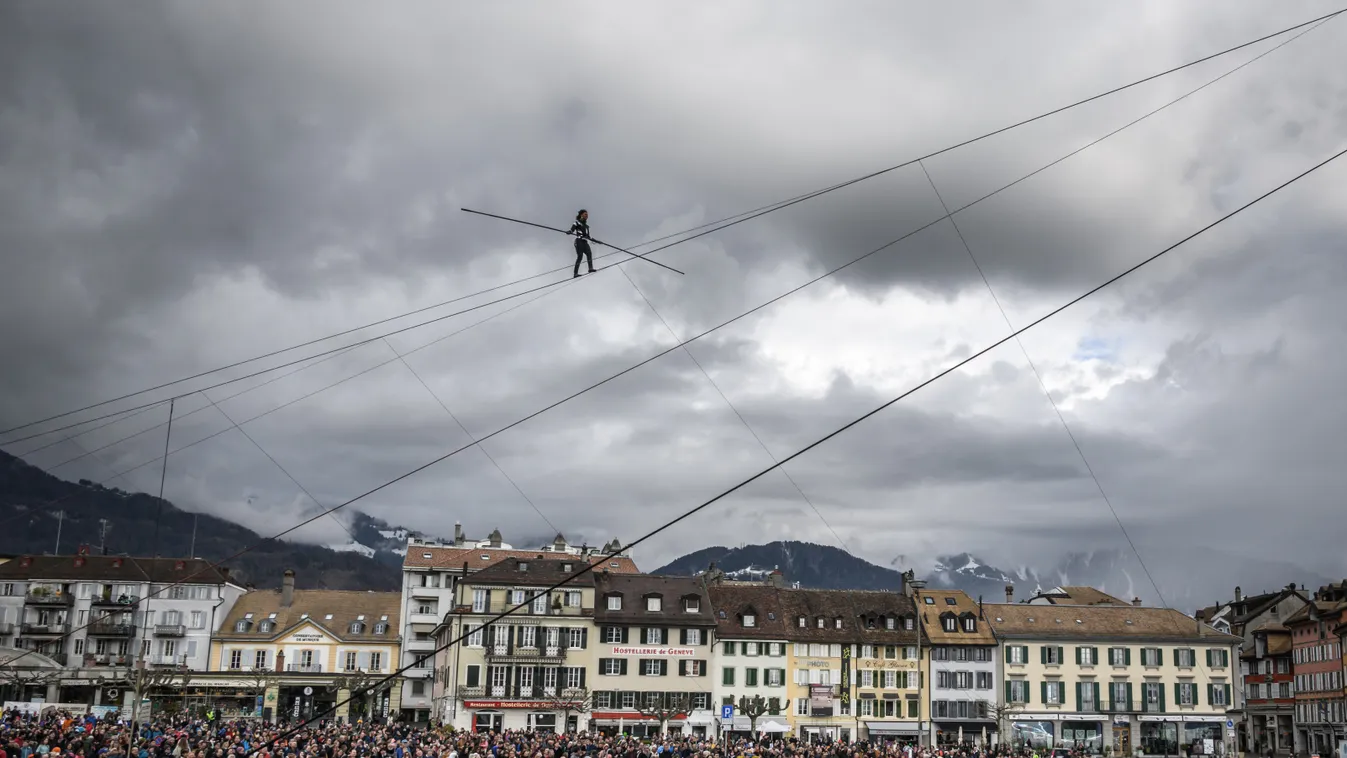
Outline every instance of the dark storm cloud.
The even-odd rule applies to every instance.
[[[1156,24],[1137,24],[1133,12],[989,6],[974,23],[881,3],[847,19],[809,5],[611,12],[475,10],[470,21],[440,5],[384,16],[343,4],[251,10],[167,3],[129,8],[8,5],[0,13],[0,238],[7,291],[0,303],[0,426],[7,426],[571,262],[566,239],[458,211],[464,205],[564,227],[579,206],[591,209],[596,236],[626,245],[887,166],[1300,19],[1326,3],[1237,15],[1221,4],[1155,5]],[[1120,348],[1158,353],[1154,376],[1128,379],[1099,402],[1082,398],[1103,380],[1139,370],[1122,363],[1080,368],[1060,335],[1040,359],[1104,485],[1145,540],[1222,523],[1212,539],[1268,526],[1269,501],[1310,519],[1334,502],[1337,411],[1322,411],[1344,368],[1325,353],[1341,325],[1341,211],[1321,183],[1094,304],[1121,326]],[[1338,20],[1202,94],[958,216],[959,225],[1017,324],[1147,255],[1320,158],[1345,135]],[[1033,378],[1014,352],[997,352],[789,465],[788,470],[846,541],[872,558],[969,546],[1033,551],[1119,540],[1116,526]],[[499,525],[516,544],[559,528],[595,542],[674,516],[771,463],[758,442],[681,350],[485,443],[545,517],[540,517],[478,450],[468,450],[357,505],[398,523],[448,535],[456,518],[478,536]],[[861,371],[819,348],[839,379],[824,393],[783,367],[781,353],[858,339],[833,321],[857,294],[877,304],[898,287],[928,297],[932,335],[896,336],[918,313],[886,313],[869,348],[874,361],[943,366],[985,345],[954,307],[981,283],[948,221],[691,348],[771,452],[781,458],[902,390],[875,386],[897,369]],[[610,271],[407,358],[472,435],[484,435],[660,351],[673,340],[622,276]],[[921,170],[911,167],[659,253],[683,278],[636,261],[624,267],[683,339],[942,215]],[[326,506],[352,497],[464,444],[468,437],[401,363],[392,363],[250,424],[248,431]],[[1243,61],[1237,56],[928,162],[947,203],[957,208]],[[235,430],[170,457],[169,494],[188,508],[234,508],[257,529],[277,531],[313,509],[294,485]],[[650,543],[643,567],[704,544],[707,531],[754,540],[825,535],[818,517],[783,476],[774,472]],[[378,344],[222,404],[235,421],[253,416],[389,358]],[[161,454],[162,429],[57,470],[98,479]],[[391,339],[403,352],[494,312],[487,309]],[[228,427],[212,408],[174,424],[181,445]],[[164,420],[162,410],[78,440],[89,449]],[[32,457],[48,466],[82,452],[65,442]],[[317,542],[343,539],[326,518],[300,536]],[[157,466],[145,466],[126,485],[152,490]],[[788,311],[802,316],[791,335],[775,321]]]

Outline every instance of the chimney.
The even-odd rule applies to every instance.
[[[291,569],[286,569],[283,576],[283,582],[281,592],[281,607],[288,607],[292,606],[295,580],[295,572]]]
[[[1135,607],[1141,607],[1142,603],[1141,599],[1138,597],[1134,597],[1132,600],[1132,605]]]
[[[771,586],[781,588],[785,585],[784,575],[778,568],[769,574],[767,582]]]
[[[1236,603],[1240,602],[1243,598],[1242,591],[1240,586],[1236,586],[1234,593],[1234,599]]]
[[[455,522],[454,529],[454,544],[457,546],[462,546],[465,541],[465,536],[460,522]]]
[[[1005,593],[1005,599],[1007,604],[1011,604],[1015,601],[1013,600],[1014,594],[1014,588],[1013,584],[1006,584],[1004,589]]]
[[[493,529],[488,538],[490,547],[497,548],[501,547],[503,540],[501,532],[497,529]]]
[[[275,658],[275,671],[279,673],[285,671],[285,657],[284,650],[282,649],[277,651]]]

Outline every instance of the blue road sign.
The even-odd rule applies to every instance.
[[[730,705],[722,705],[721,715],[722,719],[729,720],[733,718],[734,710],[734,706]]]

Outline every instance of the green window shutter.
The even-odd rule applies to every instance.
[[[1131,651],[1130,647],[1126,647],[1128,648],[1124,648],[1124,661],[1125,665],[1130,666],[1131,664]]]
[[[1075,662],[1078,666],[1082,664],[1082,648],[1078,646],[1075,649]]]
[[[1004,683],[1005,695],[1005,700],[1008,704],[1013,702],[1012,697],[1012,683],[1009,679]]]
[[[1096,665],[1098,665],[1099,658],[1098,647],[1091,647],[1092,655],[1092,662]]]
[[[1100,686],[1098,682],[1094,682],[1092,685],[1093,702],[1096,709],[1100,709],[1101,705],[1100,698]]]
[[[1012,646],[1008,645],[1004,648],[1004,654],[1005,662],[1010,663],[1012,659],[1012,655],[1011,650]]]
[[[1209,683],[1207,686],[1207,695],[1208,705],[1213,705],[1215,700],[1214,695],[1214,685]]]
[[[1040,659],[1041,664],[1046,664],[1048,661],[1048,647],[1045,645],[1040,645]]]
[[[1223,690],[1225,705],[1224,707],[1229,708],[1231,704],[1231,686],[1227,684],[1223,686]]]
[[[1165,689],[1161,683],[1156,685],[1158,692],[1158,700],[1159,712],[1163,713],[1166,711],[1165,694]]]
[[[1161,648],[1156,648],[1155,652],[1156,658],[1156,666],[1163,666],[1163,652]]]
[[[1064,662],[1064,656],[1063,652],[1064,648],[1061,646],[1056,646],[1057,656],[1057,662],[1060,664]]]
[[[1205,651],[1206,655],[1206,664],[1209,669],[1214,666],[1212,651],[1210,648]]]
[[[1047,691],[1048,689],[1048,681],[1040,682],[1040,695],[1041,697],[1040,702],[1047,705],[1048,699]]]
[[[1084,682],[1077,682],[1075,686],[1076,696],[1076,709],[1078,712],[1081,710],[1083,698],[1082,698]],[[1077,657],[1079,657],[1079,647],[1077,650]]]
[[[1229,658],[1230,653],[1229,650],[1222,650],[1222,666],[1228,667],[1230,665]]]
[[[1181,705],[1183,701],[1183,689],[1185,685],[1182,683],[1174,683],[1174,704],[1177,706]]]
[[[1133,686],[1131,682],[1127,682],[1126,685],[1126,709],[1130,712],[1133,708]]]

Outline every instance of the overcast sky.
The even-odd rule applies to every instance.
[[[441,4],[285,3],[5,3],[0,10],[0,424],[3,428],[573,263],[563,236],[459,212],[461,205],[564,227],[585,206],[595,237],[628,246],[886,167],[1334,9],[1334,3],[1149,2],[1123,4],[814,2]],[[1329,576],[1347,573],[1340,541],[1347,411],[1340,399],[1345,374],[1347,165],[1332,165],[1025,336],[1027,348],[1143,556],[1194,544],[1289,558]],[[469,450],[352,506],[413,528],[450,536],[456,519],[474,536],[498,527],[515,542],[561,530],[574,539],[627,541],[764,468],[783,457],[1003,336],[1009,328],[947,221],[693,344],[690,350],[743,420],[683,351],[675,352],[483,444],[532,505],[479,450]],[[836,544],[883,565],[969,550],[1001,565],[1042,564],[1067,551],[1125,547],[1122,534],[1014,341],[786,466],[819,514],[776,472],[637,548],[646,569],[702,546],[789,538]],[[237,423],[513,307],[406,360],[469,432],[478,438],[672,345],[694,335],[943,215],[922,168],[915,165],[656,254],[686,277],[640,262],[397,335],[219,404]],[[954,217],[1016,328],[1343,148],[1347,129],[1347,20],[1340,17],[1160,114]],[[244,426],[250,435],[328,508],[464,444],[465,431],[397,360]],[[926,162],[949,207],[959,208],[1214,78],[1278,43],[1276,39]],[[166,494],[183,508],[229,515],[262,532],[280,531],[314,506],[237,430],[170,456]],[[46,468],[167,420],[158,409],[29,454],[62,435],[4,445]],[[104,481],[163,452],[162,427],[53,470],[60,476]],[[198,394],[179,402],[173,449],[230,427],[222,414]],[[556,279],[556,275],[373,329],[365,337]],[[155,463],[107,484],[154,492],[160,475]],[[342,541],[342,529],[325,518],[300,533],[305,540]],[[260,368],[352,342],[348,336],[248,368]],[[270,379],[264,376],[207,393],[216,402]]]

